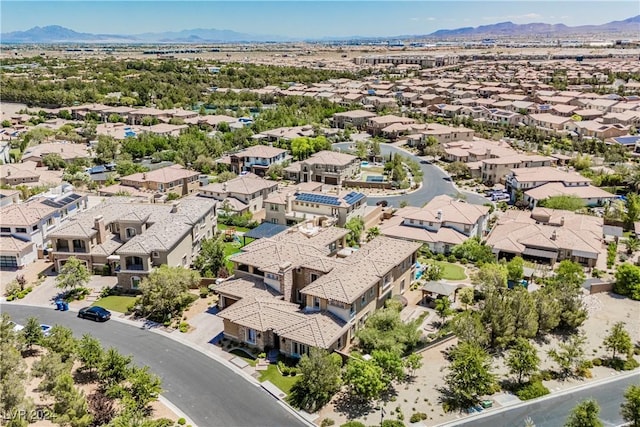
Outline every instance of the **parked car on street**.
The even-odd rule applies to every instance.
[[[111,315],[110,311],[109,311],[102,307],[98,306],[92,306],[86,307],[81,309],[78,314],[78,317],[85,319],[91,319],[95,321],[106,321],[110,319]]]

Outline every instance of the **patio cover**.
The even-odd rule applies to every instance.
[[[433,293],[439,295],[449,296],[455,293],[458,288],[464,287],[464,285],[458,284],[451,284],[439,281],[430,281],[424,284],[422,288],[423,292],[428,292]]]
[[[558,255],[556,252],[537,249],[531,248],[525,248],[523,252],[523,255],[533,256],[535,257],[553,259],[557,259]]]
[[[255,239],[268,238],[280,233],[288,228],[287,226],[279,224],[264,222],[257,227],[245,233],[243,237],[247,237]]]

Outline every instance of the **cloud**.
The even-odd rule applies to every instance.
[[[410,18],[410,21],[434,21],[437,19],[434,17],[427,17],[425,18],[414,17]]]
[[[525,14],[517,15],[495,16],[484,17],[481,19],[488,21],[493,21],[516,20],[524,20],[541,19],[542,15],[535,13],[529,13]]]

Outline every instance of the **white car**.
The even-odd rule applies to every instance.
[[[44,324],[41,324],[40,326],[44,336],[47,337],[49,336],[51,332],[52,326]]]
[[[24,328],[24,326],[16,323],[12,321],[8,322],[12,325],[13,325],[13,329],[15,332],[19,332],[23,330]]]

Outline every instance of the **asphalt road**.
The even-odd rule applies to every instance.
[[[98,323],[77,318],[75,312],[58,312],[53,309],[2,304],[0,310],[9,314],[16,323],[25,324],[28,317],[35,316],[43,323],[53,325],[58,324],[71,328],[78,337],[86,333],[90,333],[101,341],[104,347],[116,347],[124,354],[133,354],[135,364],[146,365],[162,379],[163,395],[196,423],[199,427],[228,426],[246,427],[251,426],[303,426],[307,425],[283,408],[279,402],[260,387],[251,383],[228,367],[200,352],[162,335],[112,320],[104,323]]]
[[[620,405],[624,399],[623,395],[626,388],[632,384],[640,384],[640,372],[635,375],[604,384],[585,388],[565,395],[553,396],[546,400],[533,402],[528,405],[511,409],[494,415],[478,418],[472,417],[458,423],[447,424],[451,426],[496,427],[504,427],[523,426],[525,417],[531,417],[536,427],[555,427],[563,425],[572,409],[582,400],[590,398],[596,399],[600,407],[600,412],[599,416],[605,426],[619,426],[625,424],[620,414]]]
[[[381,154],[388,157],[390,153],[399,153],[404,156],[411,158],[419,163],[423,172],[423,184],[420,189],[409,194],[403,195],[379,197],[367,197],[368,205],[374,205],[381,200],[387,200],[393,207],[398,207],[401,201],[407,201],[409,205],[421,207],[436,196],[444,194],[452,196],[456,196],[459,192],[451,182],[444,179],[449,176],[439,168],[431,164],[420,163],[425,159],[411,154],[392,145],[386,144],[380,144],[381,148]],[[475,204],[483,204],[489,202],[489,199],[474,193],[462,192],[466,197],[467,202]],[[347,150],[354,144],[350,143],[333,144],[333,148],[339,148],[342,150]]]

